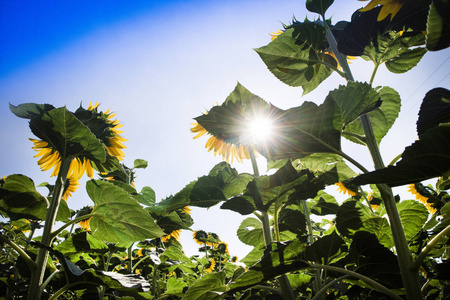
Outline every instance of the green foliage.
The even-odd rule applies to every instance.
[[[242,299],[299,298],[318,299],[326,292],[329,299],[383,299],[387,297],[399,299],[443,299],[448,296],[449,276],[448,234],[450,230],[450,198],[448,194],[450,165],[450,92],[443,88],[432,89],[423,99],[417,123],[418,141],[407,147],[396,164],[385,168],[376,163],[377,170],[369,172],[341,149],[341,137],[369,147],[375,162],[380,142],[392,128],[401,108],[400,95],[391,87],[372,87],[377,68],[383,63],[390,72],[401,74],[415,67],[427,50],[437,51],[448,47],[448,0],[431,0],[404,1],[395,17],[377,21],[382,4],[366,12],[355,11],[350,22],[333,23],[324,17],[333,0],[306,0],[306,8],[322,17],[320,22],[295,21],[270,43],[255,50],[271,72],[286,85],[302,87],[304,95],[315,89],[335,71],[345,78],[352,78],[341,54],[359,56],[376,64],[369,83],[350,81],[329,92],[323,103],[304,102],[299,106],[285,110],[277,108],[238,83],[223,104],[194,119],[200,126],[222,143],[247,148],[255,170],[254,148],[268,160],[268,168],[275,171],[269,175],[239,173],[226,162],[219,163],[207,174],[191,182],[179,192],[158,202],[152,187],[144,186],[139,193],[133,184],[136,170],[148,168],[147,160],[135,159],[132,169],[121,163],[109,148],[112,144],[114,124],[108,121],[109,116],[91,105],[89,109],[79,108],[74,112],[47,104],[28,103],[9,107],[16,116],[30,120],[30,129],[48,152],[43,160],[52,162],[58,177],[54,185],[46,183],[39,185],[49,189],[47,198],[38,192],[32,179],[22,175],[11,175],[0,179],[0,214],[4,219],[0,224],[0,296],[10,299],[62,297],[66,299]],[[255,214],[242,221],[237,231],[238,240],[253,248],[239,263],[229,252],[228,246],[216,233],[199,230],[193,233],[202,255],[187,257],[178,239],[180,230],[189,230],[194,222],[186,206],[207,207],[217,205],[244,215]],[[97,170],[101,179],[88,181],[85,188],[94,205],[73,212],[61,197],[64,192],[73,190],[74,179],[68,177],[77,172],[69,168],[72,162],[87,163]],[[261,144],[248,134],[245,123],[259,115],[273,118],[274,138]],[[419,201],[394,198],[387,187],[411,184]],[[351,198],[342,201],[325,191],[326,186],[341,182],[343,187],[352,187]],[[435,186],[425,186],[419,181],[439,177]],[[368,121],[372,130],[360,122],[361,116]],[[364,174],[358,175],[351,166],[357,166]],[[37,229],[43,230],[42,237],[34,237]],[[371,194],[362,190],[371,183]],[[341,53],[332,52],[336,46]]]
[[[93,236],[98,238],[106,242],[113,242],[132,243],[149,237],[154,238],[164,235],[163,231],[157,226],[147,212],[125,191],[110,183],[96,180],[87,182],[86,188],[89,196],[94,202],[94,207],[92,213],[91,227]]]

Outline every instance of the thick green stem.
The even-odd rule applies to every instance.
[[[294,293],[287,277],[284,273],[278,278],[278,282],[282,290],[284,299],[289,300],[289,299],[294,300],[296,299]],[[272,236],[270,226],[269,218],[267,212],[261,210],[262,219],[263,233],[265,245],[266,247],[271,245],[272,241]],[[249,151],[250,156],[255,178],[260,176],[254,152],[255,152],[254,146],[251,144]],[[257,188],[257,194],[254,198],[257,207],[263,207],[263,203],[261,198],[260,198],[258,185]]]
[[[52,198],[48,207],[45,222],[41,243],[46,247],[50,247],[53,239],[52,233],[52,229],[55,222],[60,202],[64,191],[64,187],[71,162],[71,159],[63,159],[60,168],[53,192]],[[36,267],[32,274],[30,284],[29,293],[27,299],[30,300],[40,300],[40,287],[43,281],[48,255],[48,250],[40,247],[36,260]]]
[[[304,213],[306,219],[308,230],[308,241],[310,245],[314,243],[314,238],[313,233],[312,224],[309,211],[306,200],[302,200],[301,202],[302,202]],[[314,291],[316,294],[320,291],[322,290],[322,278],[321,273],[319,269],[315,269],[314,272],[315,278],[313,284]],[[323,295],[321,296],[319,295],[317,299],[324,299]]]
[[[378,185],[384,203],[386,208],[386,212],[389,218],[392,234],[397,254],[400,269],[402,276],[406,294],[409,300],[418,299],[422,299],[420,288],[418,272],[415,272],[410,269],[412,262],[412,257],[409,249],[393,195],[392,190],[385,184]],[[361,122],[366,138],[366,142],[372,157],[376,169],[381,169],[385,167],[381,157],[369,117],[366,113],[360,117]],[[345,56],[338,51],[337,43],[330,29],[324,24],[326,31],[326,38],[339,63],[347,75],[347,81],[354,81],[353,77]],[[374,72],[371,77],[373,81],[375,75]],[[375,73],[377,68],[374,69]]]

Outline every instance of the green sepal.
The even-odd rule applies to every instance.
[[[134,165],[133,168],[140,168],[144,169],[147,168],[148,164],[149,163],[145,160],[141,159],[137,159],[134,161]]]
[[[115,242],[130,243],[147,239],[160,237],[165,234],[155,223],[148,213],[142,208],[134,198],[125,191],[109,182],[97,180],[92,180],[87,182],[86,187],[89,197],[94,201],[94,206],[92,212],[93,215],[90,224],[93,236],[105,242]]]

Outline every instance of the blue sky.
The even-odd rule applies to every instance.
[[[313,20],[314,15],[307,12],[302,1],[252,0],[228,1],[126,1],[49,1],[0,0],[0,135],[4,144],[0,158],[0,176],[19,173],[32,177],[36,183],[53,182],[49,172],[40,172],[28,137],[32,137],[26,120],[15,117],[8,109],[8,102],[16,105],[25,102],[50,103],[57,107],[65,105],[73,111],[82,103],[85,107],[92,101],[100,101],[100,109],[117,111],[117,119],[123,123],[124,137],[128,138],[125,163],[131,166],[136,157],[148,160],[149,168],[138,171],[136,183],[138,190],[144,186],[150,186],[156,191],[157,200],[176,193],[191,181],[205,174],[221,159],[203,149],[207,138],[195,140],[189,130],[192,119],[217,103],[223,102],[238,81],[255,94],[281,108],[297,106],[306,100],[322,103],[329,90],[345,83],[339,76],[332,76],[321,88],[303,97],[301,89],[286,86],[273,77],[253,49],[263,46],[270,42],[269,32],[281,28],[281,22],[289,23],[294,15],[300,20],[307,16]],[[387,136],[380,146],[387,163],[416,139],[415,124],[421,101],[425,93],[436,85],[449,88],[449,51],[445,50],[437,53],[427,53],[417,68],[404,75],[391,75],[382,68],[375,81],[376,85],[389,85],[400,93],[404,102],[395,130]],[[242,219],[238,214],[213,208],[193,210],[194,228],[216,232],[230,247],[231,253],[243,257],[248,249],[236,239],[235,233]],[[351,13],[364,3],[357,1],[337,0],[328,11],[335,22],[342,19],[349,20]],[[350,65],[357,81],[368,81],[373,65],[360,59]],[[369,156],[358,147],[344,145],[344,151],[357,156],[369,170],[372,166]],[[75,209],[91,203],[81,188],[68,203]],[[196,247],[188,232],[182,235],[182,242],[188,255],[194,253]],[[232,165],[241,172],[251,172],[250,163]],[[264,170],[264,161],[260,160],[260,169]]]

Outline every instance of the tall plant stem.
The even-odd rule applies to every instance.
[[[393,194],[391,188],[384,184],[378,185],[386,210],[389,220],[397,255],[399,266],[401,272],[406,294],[409,300],[418,299],[422,299],[420,287],[420,282],[418,272],[411,270],[412,258],[406,239]],[[360,117],[362,126],[366,137],[366,142],[376,169],[381,169],[385,167],[376,141],[369,116],[366,114]],[[345,56],[338,51],[337,43],[331,31],[327,26],[326,22],[323,23],[326,29],[326,38],[341,67],[347,75],[347,81],[354,81],[354,79]],[[372,81],[376,74],[372,73]]]
[[[280,285],[283,294],[283,298],[287,300],[295,300],[296,298],[293,291],[288,279],[286,275],[284,274],[278,278],[278,282]],[[272,236],[270,226],[269,218],[267,212],[261,211],[264,241],[266,247],[271,245],[272,241]],[[255,150],[253,145],[251,145],[249,151],[250,157],[255,178],[260,176],[255,156]],[[257,184],[257,194],[254,200],[257,207],[263,207],[263,203],[259,193],[259,188]]]
[[[303,207],[307,225],[308,227],[308,241],[310,245],[314,243],[314,238],[313,233],[312,224],[309,211],[306,200],[301,200]],[[322,289],[322,279],[321,272],[319,269],[315,269],[314,272],[315,278],[313,283],[314,293],[315,291],[317,298],[315,299],[324,299],[324,296],[319,294],[319,291],[323,290]]]
[[[46,247],[50,247],[53,239],[52,233],[52,229],[55,222],[57,213],[64,190],[64,186],[69,169],[71,161],[72,160],[67,158],[62,160],[61,164],[53,192],[52,198],[48,207],[45,222],[41,243]],[[32,272],[28,297],[26,298],[29,300],[40,300],[40,287],[43,281],[48,255],[48,250],[40,247],[36,260],[36,268]]]

